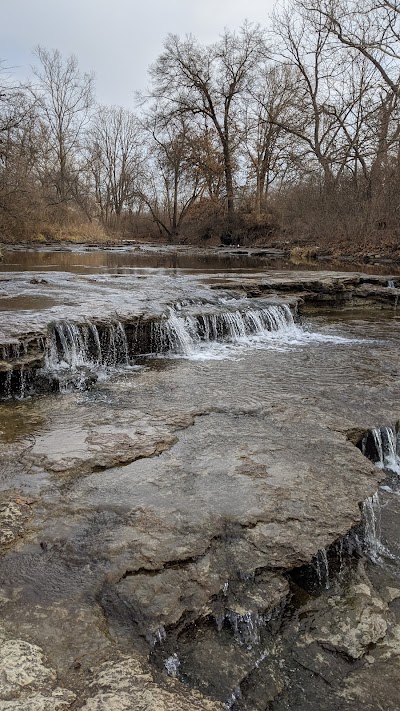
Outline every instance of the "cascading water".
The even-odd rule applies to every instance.
[[[226,307],[218,311],[205,310],[201,313],[193,314],[170,308],[167,318],[154,325],[153,341],[157,346],[154,352],[161,354],[178,355],[190,358],[213,357],[218,353],[215,346],[219,344],[234,344],[244,346],[254,345],[256,338],[266,338],[272,334],[283,336],[289,333],[296,335],[301,334],[301,329],[295,324],[291,310],[286,304],[271,304],[261,309],[249,308],[242,309],[234,308],[230,309]],[[209,346],[214,346],[213,350]]]
[[[400,474],[400,438],[398,432],[392,427],[372,428],[363,439],[361,447],[363,454],[373,461],[378,467],[396,474]]]
[[[243,644],[249,646],[257,646],[260,642],[260,630],[266,623],[265,617],[259,613],[250,611],[242,615],[231,611],[228,611],[225,615],[225,619],[230,623],[235,639],[239,644]]]
[[[165,660],[164,665],[167,672],[169,676],[176,678],[179,676],[179,668],[181,663],[176,653],[174,653]]]
[[[81,366],[99,366],[104,365],[112,367],[122,364],[129,365],[128,343],[124,326],[120,322],[110,323],[100,327],[94,323],[78,324],[67,322],[53,324],[49,331],[48,346],[46,357],[46,365],[51,371],[60,367],[67,367],[73,370]]]
[[[315,564],[319,586],[321,587],[325,587],[325,589],[329,589],[330,586],[329,581],[329,566],[326,549],[323,548],[318,551]]]
[[[378,492],[372,496],[367,498],[363,505],[364,539],[364,546],[368,554],[373,561],[378,562],[380,558],[380,554],[384,549],[381,540],[381,505]]]
[[[361,447],[363,454],[369,458],[379,468],[395,475],[400,475],[400,437],[395,428],[391,427],[371,428],[362,440]],[[381,529],[381,503],[379,491],[364,502],[363,507],[364,541],[364,545],[371,559],[375,562],[380,562],[382,554],[387,552],[382,542]],[[385,485],[381,487],[386,491],[392,492],[392,488]]]
[[[213,343],[247,343],[252,336],[261,336],[271,332],[280,333],[300,330],[295,324],[289,307],[285,304],[272,304],[260,309],[248,308],[244,310],[231,309],[210,310],[193,314],[171,307],[167,315],[150,323],[151,335],[146,341],[144,348],[137,342],[138,334],[131,324],[123,324],[119,321],[103,324],[62,322],[54,324],[50,327],[46,359],[46,369],[53,371],[61,368],[75,370],[81,367],[103,366],[107,367],[126,366],[132,364],[134,355],[175,355],[194,358],[198,353],[203,352],[202,346]]]
[[[140,315],[107,321],[87,321],[80,323],[66,320],[49,324],[46,337],[34,336],[32,342],[11,344],[3,357],[12,373],[9,377],[6,370],[0,375],[0,389],[4,397],[21,397],[36,391],[91,387],[98,377],[106,377],[109,370],[134,367],[136,356],[180,357],[196,360],[222,359],[240,353],[249,348],[263,348],[283,349],[312,342],[349,342],[337,336],[308,332],[295,323],[291,309],[287,303],[257,302],[247,300],[221,299],[205,303],[186,302],[169,307],[168,312],[157,316]],[[30,360],[26,368],[21,359],[27,349]],[[37,361],[32,363],[32,351]]]

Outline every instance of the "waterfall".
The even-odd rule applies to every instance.
[[[260,643],[260,628],[264,627],[266,622],[265,617],[257,612],[248,612],[243,615],[241,615],[232,611],[225,612],[225,619],[231,624],[235,639],[239,644],[243,644],[249,647],[256,646]]]
[[[65,321],[53,324],[50,328],[47,348],[46,365],[50,370],[65,366],[74,369],[84,366],[108,366],[129,365],[133,354],[149,355],[175,354],[189,357],[197,353],[202,345],[213,342],[246,343],[251,336],[274,332],[278,333],[296,329],[290,308],[285,304],[272,304],[258,310],[254,308],[236,309],[221,308],[215,311],[210,311],[210,307],[202,313],[186,313],[180,309],[171,307],[163,318],[149,322],[151,336],[145,339],[144,349],[139,342],[139,319],[134,323],[123,324],[119,321],[101,324],[92,322],[81,324]]]
[[[168,316],[159,323],[154,325],[153,343],[157,346],[160,353],[168,353],[190,357],[198,354],[205,345],[213,343],[225,343],[251,345],[251,336],[264,336],[273,332],[282,334],[299,330],[295,324],[290,308],[285,304],[271,304],[261,309],[248,308],[242,310],[225,308],[215,312],[205,311],[199,314],[185,313],[175,308],[170,308]]]
[[[19,400],[25,398],[27,394],[28,376],[22,365],[20,368],[6,371],[3,375],[1,386],[1,398],[6,400],[14,398]]]
[[[364,437],[361,444],[362,453],[372,461],[381,469],[396,475],[400,475],[400,436],[394,427],[385,426],[380,428],[372,428]],[[381,505],[378,491],[366,500],[363,505],[364,545],[371,559],[375,562],[381,561],[381,553],[388,553],[381,541]]]
[[[364,539],[364,545],[369,555],[374,562],[378,561],[383,548],[381,540],[381,506],[378,493],[376,493],[364,502],[363,507]]]
[[[80,324],[63,321],[52,325],[49,330],[48,344],[46,358],[46,367],[50,370],[56,370],[61,367],[73,370],[83,366],[103,366],[114,367],[118,365],[129,365],[130,361],[127,337],[123,324],[119,321],[101,325],[91,322]]]
[[[123,322],[117,319],[109,321],[86,320],[82,323],[65,320],[49,324],[45,339],[42,335],[29,337],[27,341],[11,342],[2,346],[3,360],[10,364],[10,375],[6,370],[0,378],[1,397],[22,397],[33,392],[36,386],[41,391],[48,389],[67,390],[71,387],[84,388],[93,385],[101,368],[102,378],[111,369],[133,366],[136,356],[184,357],[194,359],[224,358],[231,353],[233,348],[264,347],[278,347],[293,337],[298,342],[303,330],[295,324],[289,305],[263,302],[255,305],[247,300],[227,300],[203,304],[187,302],[169,307],[167,312],[158,317],[150,317],[145,315],[133,316]],[[23,356],[27,356],[27,367],[24,373],[25,364]],[[31,366],[32,358],[36,358],[35,364]]]
[[[175,653],[170,656],[164,661],[164,666],[169,676],[176,678],[179,676],[179,670],[181,663],[176,653]]]
[[[393,427],[382,427],[380,428],[372,428],[363,439],[361,447],[363,454],[373,461],[379,468],[387,470],[396,474],[400,474],[400,440],[399,435]]]
[[[325,589],[329,589],[329,566],[326,549],[323,548],[318,551],[315,561],[315,566],[320,587],[325,587]]]
[[[230,710],[235,706],[236,702],[242,698],[242,694],[241,691],[240,686],[239,686],[234,689],[234,690],[229,697],[225,702],[223,705],[226,709]]]
[[[148,632],[146,635],[146,639],[150,645],[153,649],[156,645],[162,645],[165,640],[167,636],[165,628],[161,625],[159,628],[154,631]]]

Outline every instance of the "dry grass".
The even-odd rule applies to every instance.
[[[92,242],[101,244],[109,241],[109,237],[102,226],[97,223],[82,222],[77,224],[57,225],[48,224],[42,227],[39,233],[33,236],[33,240],[37,242],[59,242],[63,241],[73,243],[79,243]]]

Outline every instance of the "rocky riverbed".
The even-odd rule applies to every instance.
[[[1,617],[0,708],[50,711],[54,709],[115,710],[157,709],[312,710],[397,708],[396,680],[399,670],[400,586],[394,542],[397,517],[396,475],[381,495],[384,544],[377,541],[378,502],[372,498],[386,474],[362,453],[362,439],[374,427],[393,427],[399,418],[400,369],[397,361],[400,336],[395,285],[387,286],[388,279],[326,273],[320,275],[268,274],[153,274],[124,273],[115,287],[110,278],[64,273],[52,282],[40,272],[7,276],[3,286],[13,298],[48,297],[51,290],[58,304],[34,305],[35,337],[43,339],[34,378],[62,370],[64,387],[53,393],[5,392],[0,408],[0,595]],[[134,349],[127,324],[143,316],[157,326],[154,349]],[[106,361],[111,342],[83,335],[89,322],[99,331],[99,321],[123,325],[112,346],[123,356]],[[15,322],[7,311],[3,343],[28,337],[29,309],[17,308]],[[75,324],[75,331],[60,330],[51,353],[49,330],[56,323]],[[100,376],[96,381],[75,377],[88,369]]]

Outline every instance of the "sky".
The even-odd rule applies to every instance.
[[[76,54],[82,71],[95,73],[97,100],[101,103],[120,105],[133,108],[135,90],[145,91],[147,83],[147,69],[160,53],[166,36],[170,31],[182,36],[191,33],[204,43],[215,41],[224,28],[237,29],[245,19],[265,25],[269,24],[268,19],[275,0],[14,0],[2,3],[0,33],[0,58],[18,78],[25,79],[30,73],[30,67],[34,61],[32,49],[39,44],[49,49],[59,49],[64,56]]]

